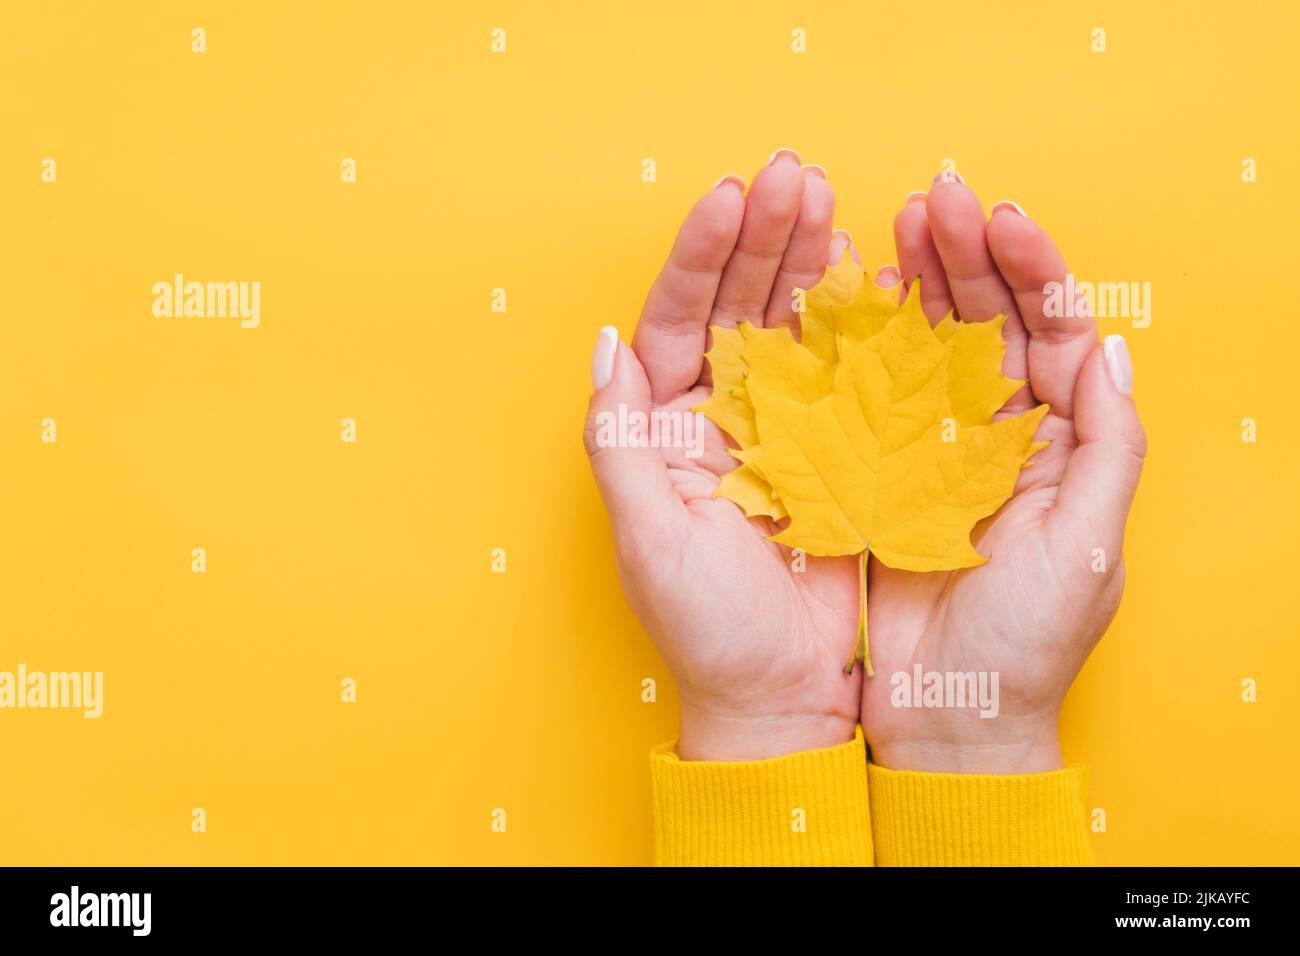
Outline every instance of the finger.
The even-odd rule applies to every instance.
[[[1083,541],[1089,549],[1103,548],[1110,568],[1118,562],[1125,522],[1137,485],[1148,444],[1131,395],[1133,376],[1131,360],[1123,337],[1114,334],[1092,350],[1080,369],[1073,398],[1075,430],[1079,443],[1067,462],[1055,505],[1047,518],[1056,530],[1068,532],[1074,541]]]
[[[927,213],[935,245],[942,261],[957,313],[961,320],[971,322],[987,321],[1000,314],[1007,315],[1002,334],[1007,345],[1002,369],[1007,376],[1018,379],[1028,379],[1027,336],[1010,289],[1002,277],[988,247],[985,234],[986,220],[978,198],[963,182],[936,179],[926,199]],[[1035,405],[1035,397],[1026,386],[1003,407],[1014,412]]]
[[[714,324],[733,326],[743,319],[757,325],[762,323],[777,275],[800,209],[805,177],[798,155],[789,150],[777,150],[764,168],[756,176],[746,200],[743,220],[735,247],[723,271],[710,321]]]
[[[985,321],[1014,308],[1014,299],[999,272],[986,243],[985,232],[986,219],[978,198],[970,188],[958,181],[936,181],[926,198],[926,211],[933,239],[943,265],[958,313],[963,321]]]
[[[794,307],[793,291],[797,289],[808,290],[819,282],[826,268],[826,251],[831,238],[835,199],[833,190],[820,167],[808,166],[804,168],[804,181],[800,209],[772,288],[763,322],[765,327],[786,327],[796,330],[800,318]]]
[[[1083,364],[1097,346],[1097,330],[1089,307],[1075,308],[1076,303],[1063,303],[1067,264],[1048,235],[1013,202],[996,203],[986,230],[987,244],[1000,272],[1012,290],[1028,337],[1027,350],[1028,373],[1032,390],[1039,399],[1050,404],[1054,415],[1069,418],[1073,415],[1073,392]],[[1058,291],[1054,297],[1047,291],[1052,283]]]
[[[736,176],[725,177],[693,207],[682,226],[669,257],[649,293],[632,341],[649,381],[654,402],[660,405],[692,387],[699,377],[705,348],[706,328],[724,268],[735,247],[744,213],[744,183]]]
[[[617,330],[609,326],[601,329],[592,363],[593,392],[584,429],[584,443],[597,484],[608,511],[619,548],[663,548],[680,539],[685,530],[687,514],[680,498],[674,491],[665,461],[656,449],[633,440],[636,414],[648,416],[651,408],[650,385],[634,351],[618,340]]]
[[[953,302],[943,265],[933,241],[926,208],[926,192],[917,192],[909,195],[902,209],[895,217],[894,234],[900,269],[904,277],[903,299],[916,277],[921,278],[922,309],[932,323],[937,323],[953,309]]]

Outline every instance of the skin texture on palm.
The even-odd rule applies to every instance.
[[[834,198],[823,172],[779,150],[745,194],[735,177],[726,177],[693,208],[646,303],[631,348],[619,345],[609,362],[598,357],[585,443],[613,524],[620,575],[632,606],[664,655],[682,691],[680,755],[685,759],[752,759],[847,742],[860,715],[877,762],[893,767],[1004,772],[1059,767],[1055,723],[1061,697],[1112,615],[1122,584],[1119,541],[1144,447],[1132,402],[1113,387],[1091,320],[1047,320],[1042,311],[1042,282],[1064,278],[1064,263],[1041,229],[1015,211],[998,209],[990,222],[966,186],[947,182],[907,201],[895,227],[902,275],[925,275],[925,312],[935,322],[955,304],[963,320],[980,321],[1008,312],[1006,374],[1031,380],[1006,406],[1011,415],[1044,399],[1054,406],[1038,434],[1055,441],[1027,468],[1015,498],[977,530],[976,545],[993,559],[986,566],[952,574],[907,574],[872,563],[869,608],[877,677],[867,682],[839,671],[857,639],[858,571],[856,558],[809,559],[798,572],[789,552],[766,540],[776,526],[746,519],[732,503],[712,496],[721,475],[735,466],[722,433],[706,421],[705,454],[690,460],[681,449],[600,448],[594,440],[594,416],[619,406],[686,412],[709,394],[707,328],[745,319],[798,328],[790,293],[813,285],[850,240],[831,231]],[[1002,717],[989,721],[961,712],[892,708],[887,675],[918,663],[928,670],[997,670],[1003,675]],[[1102,577],[1090,571],[1092,547],[1108,548],[1115,566]],[[876,280],[884,286],[898,281],[899,271],[884,268]]]

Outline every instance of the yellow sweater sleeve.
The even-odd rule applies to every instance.
[[[750,762],[680,761],[673,742],[656,747],[651,754],[655,820],[655,863],[662,866],[894,865],[898,866],[1064,866],[1092,864],[1086,824],[1086,773],[1079,768],[1025,775],[948,774],[892,770],[868,763],[860,728],[853,741],[834,747]]]
[[[871,814],[877,866],[1087,866],[1093,863],[1086,827],[1086,772],[1080,768],[1024,775],[950,774],[892,770],[869,764]]]
[[[675,752],[676,742],[655,747],[651,755],[655,818],[655,863],[661,866],[868,866],[872,864],[872,835],[869,814],[867,766],[864,742],[860,728],[853,741],[833,747],[749,762],[680,761]]]

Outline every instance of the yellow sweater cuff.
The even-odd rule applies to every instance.
[[[1037,774],[1009,775],[961,774],[897,771],[869,764],[871,811],[877,866],[1084,866],[1093,864],[1086,828],[1086,771],[1078,767]]]
[[[749,762],[682,761],[675,755],[676,742],[658,746],[650,753],[655,815],[655,864],[662,866],[869,866],[872,862],[872,841],[868,802],[865,746],[860,728],[853,741],[838,746]]]

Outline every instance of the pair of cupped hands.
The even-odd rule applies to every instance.
[[[860,722],[875,763],[892,769],[1028,774],[1062,767],[1057,718],[1067,689],[1117,610],[1124,582],[1123,533],[1147,446],[1133,400],[1131,360],[1121,336],[1100,340],[1093,318],[1046,309],[1048,283],[1066,281],[1067,265],[1046,232],[1012,201],[998,202],[987,215],[975,193],[951,170],[905,199],[894,223],[898,265],[879,268],[873,280],[886,288],[921,277],[922,307],[933,324],[955,309],[959,321],[982,322],[1006,314],[1004,374],[1027,382],[998,415],[1015,415],[1042,402],[1051,406],[1035,438],[1051,442],[1022,473],[1013,496],[971,538],[988,563],[955,572],[910,573],[870,562],[868,608],[874,678],[841,670],[859,640],[858,557],[792,559],[791,551],[767,540],[778,528],[768,519],[749,519],[728,499],[712,496],[721,476],[737,465],[722,431],[705,421],[703,454],[684,448],[624,447],[597,442],[599,412],[690,411],[710,394],[709,329],[741,322],[799,330],[792,293],[811,288],[846,253],[859,259],[850,235],[833,228],[834,192],[825,169],[778,149],[748,187],[739,176],[724,176],[691,210],[646,301],[630,347],[611,326],[601,330],[592,363],[593,387],[585,434],[592,469],[610,516],[620,576],[628,599],[679,683],[682,711],[678,755],[683,760],[751,760],[848,743]],[[981,718],[979,708],[893,706],[893,674],[923,672],[998,674],[998,715]]]

